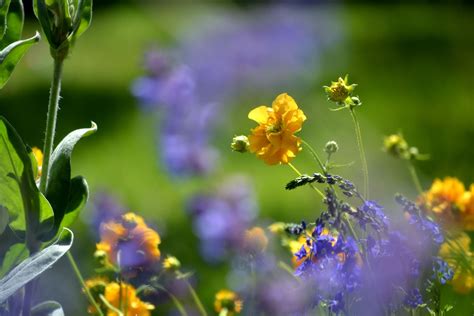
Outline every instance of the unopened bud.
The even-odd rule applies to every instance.
[[[176,257],[172,256],[168,256],[163,262],[163,268],[168,271],[174,271],[178,270],[181,266],[181,264],[179,260]]]
[[[331,154],[336,153],[339,149],[338,144],[334,141],[330,141],[326,143],[324,150],[327,154]]]
[[[340,77],[337,82],[332,82],[330,86],[324,86],[324,88],[329,100],[335,102],[339,104],[344,104],[346,101],[352,94],[357,84],[348,85],[348,76],[346,75],[344,79]]]
[[[235,136],[232,141],[231,146],[232,150],[237,152],[244,153],[248,151],[249,146],[249,142],[248,137],[244,135],[239,135],[241,136]]]

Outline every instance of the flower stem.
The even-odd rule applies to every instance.
[[[366,199],[369,199],[369,179],[367,162],[362,139],[360,126],[356,115],[354,109],[350,108],[351,117],[352,117],[354,124],[358,147],[364,176],[364,195]]]
[[[70,251],[67,251],[67,256],[76,276],[85,292],[88,299],[97,311],[97,312],[100,316],[104,316],[104,315],[99,306],[93,297],[91,293],[87,287],[80,271]]]
[[[416,169],[413,163],[414,162],[409,161],[408,164],[408,168],[413,181],[416,188],[419,194],[421,194],[423,193],[423,189],[421,183],[417,174]]]
[[[322,161],[317,153],[312,147],[310,144],[303,140],[302,141],[302,142],[309,150],[312,155],[318,163],[320,167],[324,174],[326,174],[327,171],[325,166],[322,162]]]
[[[288,166],[299,176],[302,176],[302,174],[293,164],[289,163],[288,162]],[[325,195],[315,186],[311,183],[310,182],[310,186],[323,198],[325,198]]]
[[[207,316],[208,315],[199,297],[196,292],[187,279],[185,279],[185,282],[192,296],[195,303],[199,310],[201,315],[203,316]]]
[[[50,95],[48,109],[46,127],[45,141],[44,146],[43,152],[44,154],[41,179],[40,180],[40,190],[43,194],[46,190],[49,173],[49,165],[54,143],[55,130],[56,130],[57,113],[59,108],[59,104],[61,85],[61,80],[63,65],[63,59],[54,59],[54,66],[53,79],[51,83]]]

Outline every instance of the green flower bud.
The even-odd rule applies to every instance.
[[[244,135],[239,135],[241,136],[235,136],[232,141],[231,146],[232,150],[237,152],[244,153],[248,151],[249,147],[249,142],[248,137]]]
[[[331,141],[327,142],[324,148],[324,150],[327,154],[331,154],[336,153],[339,149],[338,144],[334,141]]]
[[[328,100],[335,102],[339,104],[344,104],[346,101],[352,94],[354,90],[357,85],[353,84],[349,85],[348,82],[348,75],[346,75],[344,79],[340,77],[337,82],[332,82],[330,86],[324,86],[325,91],[328,97]]]
[[[67,56],[76,39],[87,29],[90,24],[92,17],[92,0],[34,0],[34,12],[39,21],[42,28],[49,43],[51,54],[55,59],[64,60]]]
[[[407,159],[408,157],[408,148],[409,150],[408,144],[405,140],[401,134],[394,134],[384,138],[384,150],[388,153],[396,157],[396,158]]]

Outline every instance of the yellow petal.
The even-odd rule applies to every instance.
[[[263,124],[267,122],[269,115],[269,110],[271,110],[271,109],[265,106],[260,106],[256,108],[249,112],[248,117],[250,119],[260,124]]]
[[[273,100],[272,106],[273,110],[281,116],[286,112],[291,110],[295,110],[299,108],[298,107],[294,99],[286,93],[281,93],[283,94],[278,95],[274,101]]]

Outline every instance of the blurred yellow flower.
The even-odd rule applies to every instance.
[[[244,249],[252,253],[260,253],[265,251],[268,244],[268,239],[265,234],[265,231],[260,227],[254,227],[250,229],[245,231],[244,240]]]
[[[33,147],[32,150],[32,152],[37,162],[38,171],[37,178],[40,178],[42,174],[42,170],[43,158],[44,158],[43,153],[39,148],[35,147]]]
[[[239,298],[235,292],[224,289],[216,293],[214,305],[215,311],[220,314],[223,313],[228,316],[239,314],[242,310],[243,302]]]
[[[165,270],[170,271],[174,271],[180,268],[181,264],[179,260],[176,257],[172,256],[166,256],[168,257],[164,259],[162,265]]]
[[[456,292],[463,294],[469,293],[474,287],[474,257],[470,249],[471,238],[465,233],[460,233],[455,238],[446,240],[440,247],[439,256],[443,258],[450,266],[454,272],[454,277],[450,282]]]
[[[446,226],[459,225],[459,218],[460,204],[465,192],[464,184],[454,177],[447,177],[442,180],[436,178],[430,189],[418,198],[418,203],[422,205],[427,210],[431,212]]]
[[[249,113],[248,117],[259,124],[257,127],[251,130],[251,134],[248,138],[249,142],[249,150],[266,163],[272,165],[282,163],[287,164],[293,159],[300,150],[301,139],[293,134],[301,130],[302,125],[306,118],[302,110],[299,109],[294,99],[286,93],[282,93],[273,102],[271,108],[266,106],[260,106],[254,109]]]
[[[156,262],[160,259],[160,251],[157,246],[162,242],[157,232],[147,226],[143,218],[133,213],[123,214],[120,220],[113,220],[102,224],[100,230],[101,239],[97,246],[97,250],[104,251],[108,256],[110,262],[114,264],[120,263],[123,266],[138,266],[150,264]],[[120,253],[120,259],[117,257]]]
[[[131,285],[124,283],[120,283],[113,282],[108,284],[105,289],[105,298],[110,304],[120,310],[120,303],[126,304],[126,308],[123,308],[128,312],[123,316],[148,316],[152,314],[149,312],[155,308],[152,304],[141,301],[139,297],[136,294],[136,289]],[[109,309],[107,312],[107,316],[118,316],[117,313]]]
[[[288,242],[289,249],[292,255],[292,263],[294,268],[296,268],[300,266],[310,255],[310,247],[311,246],[307,245],[306,238],[305,236],[301,236],[296,240],[292,240]],[[294,255],[304,246],[305,250],[307,254],[306,256],[300,259]]]
[[[466,191],[463,195],[461,199],[460,205],[461,211],[460,215],[461,217],[461,221],[463,228],[463,229],[471,231],[474,230],[474,184],[471,184],[469,191]]]

